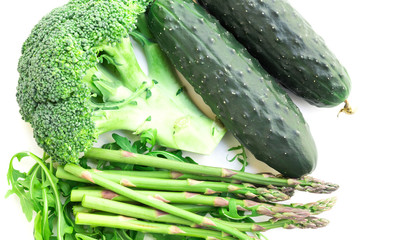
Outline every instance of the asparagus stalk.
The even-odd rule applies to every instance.
[[[67,164],[64,169],[70,173],[76,176],[84,178],[95,184],[113,191],[120,195],[123,195],[136,201],[152,207],[169,213],[193,222],[199,225],[213,228],[224,232],[229,234],[242,240],[251,240],[251,237],[240,231],[235,228],[232,228],[225,225],[214,219],[214,220],[198,215],[176,207],[157,199],[152,197],[148,197],[133,190],[129,188],[123,186],[96,174],[96,173],[87,171],[87,170],[77,165],[73,164]]]
[[[200,214],[208,213],[213,211],[217,208],[210,206],[200,205],[180,204],[172,204],[172,205],[187,211]],[[77,204],[73,206],[72,211],[73,209],[73,214],[75,215],[80,212],[89,213],[94,213],[94,212],[99,209],[96,209],[84,207],[80,204],[80,205]],[[100,198],[92,196],[87,196],[91,198],[96,198],[100,199]],[[135,204],[128,202],[126,203],[131,204],[135,205]],[[108,201],[112,201],[114,200],[110,200]],[[139,206],[141,205],[137,205],[135,206]]]
[[[85,156],[92,159],[103,160],[115,162],[119,162],[147,166],[177,171],[184,173],[227,178],[255,184],[293,187],[298,190],[316,193],[330,193],[334,191],[338,188],[338,185],[318,180],[314,178],[307,176],[300,178],[301,179],[283,178],[277,177],[270,174],[255,174],[239,171],[223,168],[198,165],[151,156],[129,152],[121,150],[112,150],[97,148],[92,148],[85,153]]]
[[[95,171],[95,173],[127,187],[129,187],[155,190],[174,191],[185,191],[202,193],[207,194],[213,194],[225,192],[229,192],[235,194],[240,194],[250,199],[256,198],[262,201],[281,201],[288,200],[289,196],[276,189],[256,188],[251,185],[247,184],[246,185],[221,182],[202,181],[191,179],[183,180],[163,179],[148,177],[144,177],[124,176],[116,174],[107,173],[96,170],[88,170],[91,171]]]
[[[290,196],[277,189],[260,187],[256,188],[250,184],[236,184],[221,182],[200,181],[192,179],[183,180],[163,179],[149,177],[129,176],[129,174],[125,176],[105,171],[89,170],[87,171],[92,171],[106,178],[125,186],[130,187],[147,189],[171,191],[182,191],[197,192],[207,194],[212,194],[224,192],[229,192],[243,196],[250,199],[255,198],[263,202],[275,202],[287,200],[291,197]],[[56,176],[59,178],[75,181],[84,182],[89,182],[86,179],[80,178],[68,173],[61,167],[59,167],[56,172]]]
[[[230,240],[234,240],[235,238],[228,236],[220,232],[211,230],[201,229],[189,227],[179,226],[157,223],[153,223],[149,222],[136,220],[132,218],[121,216],[113,216],[100,214],[84,213],[77,213],[75,220],[76,224],[98,226],[116,228],[126,229],[136,231],[155,233],[176,235],[185,236],[195,237],[207,239],[215,239]],[[249,236],[247,239],[251,239]]]
[[[82,212],[86,213],[90,213],[95,211],[95,209],[83,207],[82,205],[74,205],[72,208],[73,214],[76,215],[78,213]]]
[[[211,181],[237,183],[239,184],[242,183],[241,181],[232,179],[231,178],[215,177],[199,175],[191,174],[186,174],[178,172],[172,171],[133,171],[111,170],[104,170],[103,173],[107,173],[124,176],[147,177],[167,179],[191,179],[207,181]],[[58,166],[56,173],[56,176],[63,179],[80,182],[88,183],[88,181],[84,179],[79,178],[65,171],[63,166]],[[285,187],[269,185],[266,188],[278,190],[277,194],[272,194],[269,196],[276,196],[274,195],[280,196],[281,192],[285,194],[281,197],[288,198],[294,195],[294,187]],[[269,198],[269,201],[279,201],[279,199],[273,199]],[[275,193],[275,190],[269,190],[270,192]],[[261,190],[264,188],[260,187],[259,189]],[[243,184],[248,184],[247,182]]]
[[[227,197],[226,198],[213,196],[208,196],[184,192],[170,192],[148,191],[135,191],[151,198],[160,199],[168,203],[196,204],[218,207],[225,207],[229,206],[230,201],[235,201],[236,206],[239,211],[253,211],[261,215],[273,217],[279,219],[297,219],[304,218],[316,213],[313,209],[319,208],[319,213],[325,210],[329,210],[332,206],[330,200],[322,200],[314,203],[306,204],[295,204],[291,205],[277,204],[261,203],[250,200],[235,199]],[[82,201],[84,196],[89,196],[119,201],[123,201],[127,202],[131,200],[107,190],[98,190],[74,189],[71,193],[71,201],[78,202]],[[330,203],[327,207],[323,208],[325,203]]]
[[[336,196],[331,198],[323,199],[318,201],[305,204],[297,203],[292,203],[288,205],[282,205],[285,206],[289,206],[297,208],[306,209],[310,211],[313,215],[316,215],[329,210],[334,206],[337,200]]]
[[[155,209],[153,209],[141,206],[137,206],[130,204],[89,196],[85,196],[82,201],[82,206],[85,207],[107,212],[145,220],[147,220],[174,224],[187,225],[193,227],[199,227],[192,222]],[[242,223],[225,221],[221,220],[222,223],[234,228],[236,228],[241,231],[247,232],[254,231],[264,231],[270,229],[282,227],[285,228],[290,225],[294,225],[295,227],[310,228],[322,227],[324,222],[326,225],[328,221],[317,218],[308,218],[305,220],[302,218],[283,221],[275,218],[274,221],[269,221],[257,223]],[[307,222],[307,225],[303,224]],[[311,224],[312,221],[314,225]]]
[[[193,227],[198,227],[198,225],[191,221],[186,220],[182,218],[168,214],[169,213],[164,212],[154,209],[121,202],[117,202],[112,200],[88,196],[84,196],[81,203],[83,207],[93,209],[126,216],[146,220],[160,222],[175,224],[186,225]]]
[[[204,181],[209,181],[237,183],[238,184],[242,182],[236,180],[218,177],[203,176],[199,175],[191,174],[186,174],[178,172],[172,171],[135,171],[113,170],[104,170],[101,172],[116,175],[124,176],[143,177],[155,178],[164,179],[177,179],[179,180],[192,179]],[[63,166],[57,166],[56,177],[74,181],[83,182],[88,183],[88,181],[84,179],[79,178],[65,171]]]
[[[70,201],[75,202],[81,202],[83,198],[84,195],[90,196],[103,198],[117,201],[128,202],[136,202],[131,199],[115,193],[115,192],[108,190],[104,189],[90,188],[92,189],[84,188],[76,188],[71,191]],[[143,193],[145,191],[138,191],[139,193]]]
[[[196,213],[206,213],[214,211],[216,208],[213,206],[202,205],[186,204],[172,204],[172,205],[182,209],[188,211]]]
[[[120,202],[118,202],[106,199],[88,196],[85,195],[82,200],[82,206],[87,208],[91,208],[108,212],[120,214],[132,217],[140,218],[148,220],[166,221],[167,218],[173,219],[176,216],[170,216],[161,211],[156,210],[148,209],[142,206],[138,206],[131,204]],[[259,211],[263,214],[273,217],[277,219],[293,219],[295,220],[304,218],[310,216],[310,214],[308,211],[304,211],[294,208],[285,207],[265,206],[259,206],[257,211]],[[174,223],[182,224],[184,221],[184,219],[180,218],[181,220],[173,222]],[[190,224],[193,222],[187,222],[186,225],[193,226],[197,226],[194,224]]]
[[[78,182],[87,183],[91,183],[91,182],[87,180],[76,176],[66,171],[65,171],[63,166],[57,166],[56,171],[56,177],[59,178],[66,180],[68,180]]]
[[[166,171],[162,170],[150,171],[132,171],[112,170],[104,170],[103,172],[107,173],[116,174],[124,176],[146,177],[156,178],[169,179],[177,179],[179,180],[192,179],[204,181],[212,181],[221,182],[219,181],[234,183],[241,183],[241,181],[226,178],[210,176],[204,176],[200,175],[183,173],[175,171]]]

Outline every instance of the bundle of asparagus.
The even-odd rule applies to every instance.
[[[87,159],[151,167],[155,168],[155,171],[98,170],[81,167],[80,165],[70,164],[57,168],[56,176],[61,179],[85,183],[87,187],[80,187],[72,190],[70,200],[81,203],[74,206],[75,224],[119,228],[145,232],[167,234],[194,237],[205,239],[254,239],[248,234],[264,231],[275,228],[317,228],[326,226],[329,222],[325,219],[316,217],[316,215],[332,208],[336,200],[334,197],[305,204],[296,203],[284,204],[278,202],[290,199],[295,191],[304,191],[312,193],[331,193],[339,187],[335,184],[321,181],[308,176],[298,179],[284,178],[270,174],[255,174],[229,169],[198,165],[192,163],[182,162],[155,156],[135,153],[128,151],[93,148],[84,154]],[[265,216],[266,220],[255,222],[241,221],[256,216]]]

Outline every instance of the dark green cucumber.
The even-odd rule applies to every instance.
[[[198,0],[206,9],[219,20],[221,24],[235,36],[261,64],[266,70],[288,89],[312,104],[321,107],[330,107],[335,106],[345,101],[349,94],[351,86],[350,79],[345,69],[326,45],[321,37],[316,34],[308,22],[285,0],[227,0],[223,1],[211,0]]]
[[[308,126],[298,108],[279,85],[260,65],[234,37],[220,25],[218,21],[207,13],[202,7],[196,4],[191,0],[156,0],[148,12],[148,21],[150,29],[160,46],[175,66],[189,82],[230,132],[259,160],[264,162],[282,174],[289,177],[299,177],[309,173],[315,168],[317,155],[315,145]]]

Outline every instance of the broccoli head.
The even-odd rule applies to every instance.
[[[150,1],[134,0],[70,0],[68,3],[51,11],[32,29],[31,33],[23,45],[18,67],[20,75],[17,90],[17,99],[23,119],[31,124],[37,144],[58,162],[77,162],[81,152],[87,151],[97,140],[101,133],[116,130],[128,130],[137,134],[149,129],[155,129],[157,133],[157,140],[160,145],[204,154],[212,151],[226,132],[218,123],[206,117],[181,89],[176,73],[167,59],[153,39],[146,26],[143,13]],[[145,54],[149,72],[146,76],[137,61],[130,36],[140,43]]]

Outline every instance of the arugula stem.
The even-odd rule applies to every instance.
[[[36,163],[29,172],[29,174],[35,174],[32,176],[36,176],[38,174],[38,170],[41,169],[41,173],[42,183],[49,184],[52,192],[55,199],[55,206],[57,219],[56,224],[57,231],[56,235],[58,240],[63,240],[64,233],[69,231],[66,223],[64,218],[61,199],[56,180],[51,171],[47,167],[42,159],[30,152],[21,152],[14,155],[10,162],[10,166],[8,174],[8,182],[13,186],[17,184],[12,177],[11,178],[13,169],[12,165],[14,158],[18,158],[19,162],[23,157],[31,157]],[[44,212],[40,211],[40,217],[45,219],[46,223],[47,223],[48,219],[48,206],[47,193],[48,189],[45,185],[42,190],[44,206]],[[23,200],[26,202],[30,202],[30,200],[26,198],[25,194],[18,188],[13,188],[14,193],[18,195],[19,198],[24,198]],[[30,217],[32,215],[25,213],[29,221],[31,220]],[[41,229],[45,235],[46,231],[43,229]],[[30,189],[33,189],[32,184]],[[47,226],[49,225],[47,224],[42,224]]]
[[[38,164],[37,164],[32,167],[32,168],[29,172],[27,176],[31,176],[31,179],[36,179],[37,174],[40,169]],[[30,180],[32,181],[29,181],[29,189],[34,189],[34,181]],[[34,191],[29,191],[30,197],[32,200],[34,197]],[[32,170],[34,171],[31,171]]]
[[[46,186],[42,186],[42,196],[43,206],[41,218],[43,222],[41,225],[42,225],[42,227],[41,231],[44,238],[45,239],[49,238],[51,236],[46,236],[47,232],[46,230],[49,229],[48,221],[49,211],[48,212],[49,207],[48,205],[47,188]],[[44,183],[46,179],[46,177],[43,168],[41,168],[41,174],[42,182]]]
[[[56,209],[57,213],[57,239],[59,240],[63,240],[63,236],[64,230],[63,228],[64,224],[64,218],[62,208],[62,203],[60,198],[60,194],[56,183],[54,182],[52,177],[50,177],[46,180],[49,181],[53,194],[55,198]],[[52,174],[41,159],[35,155],[31,153],[27,154],[34,159],[40,166],[46,176],[52,176]]]
[[[96,240],[98,239],[94,238],[78,233],[76,233],[75,236],[76,237],[79,239],[84,240]]]

